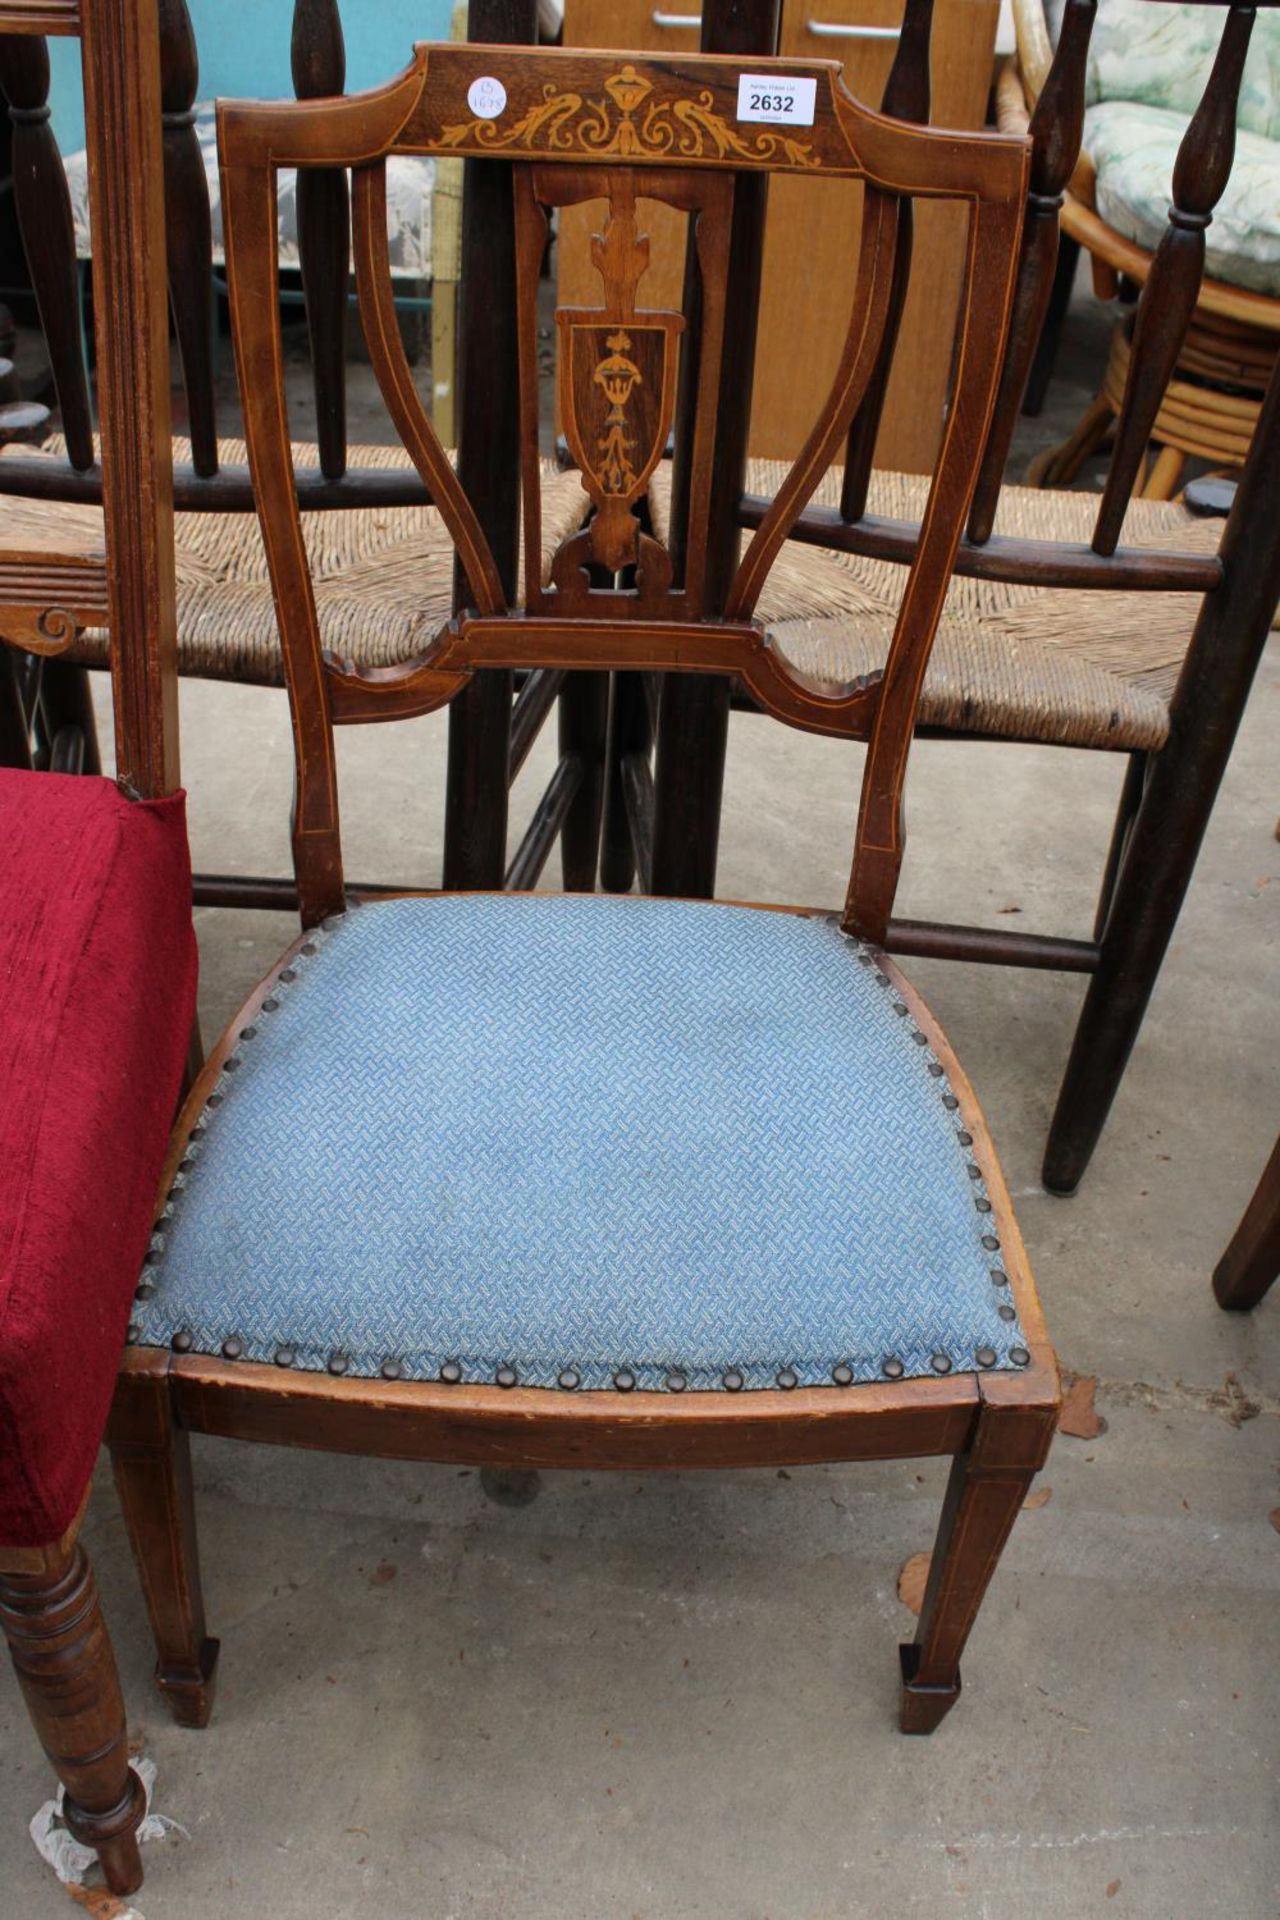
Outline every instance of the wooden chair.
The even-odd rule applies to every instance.
[[[7,0],[0,8],[0,32],[81,34],[96,223],[108,239],[94,264],[99,310],[113,317],[100,345],[105,546],[67,543],[0,551],[0,631],[17,636],[24,652],[58,656],[90,613],[112,627],[118,782],[0,768],[0,810],[5,850],[0,872],[0,1278],[0,1620],[34,1725],[66,1791],[64,1814],[73,1836],[97,1850],[110,1890],[127,1895],[142,1882],[136,1835],[145,1793],[130,1765],[124,1702],[91,1568],[77,1537],[116,1376],[138,1265],[150,1235],[154,1187],[179,1094],[194,1014],[196,961],[182,795],[176,788],[172,495],[158,101],[160,72],[154,0]],[[19,657],[0,646],[0,667]]]
[[[345,347],[348,329],[349,219],[346,182],[332,171],[304,174],[297,193],[297,245],[314,377],[315,445],[300,434],[296,454],[300,488],[318,552],[317,583],[325,645],[366,666],[410,659],[453,606],[453,550],[432,496],[402,450],[348,444]],[[185,0],[165,0],[160,10],[168,284],[186,404],[188,436],[176,441],[178,674],[282,689],[284,669],[242,443],[220,431],[216,398],[216,302],[209,188],[194,116],[200,60]],[[443,873],[447,885],[533,885],[560,837],[566,886],[593,885],[603,780],[605,711],[598,687],[552,671],[486,682],[484,696],[465,701],[451,730]],[[14,126],[17,209],[53,372],[64,436],[61,451],[13,454],[0,463],[0,488],[11,538],[45,539],[51,524],[99,539],[102,483],[79,317],[75,237],[65,172],[49,119],[50,67],[43,37],[0,35],[0,82]],[[57,662],[27,667],[24,703],[11,706],[5,734],[16,743],[13,761],[47,767],[58,733],[75,730],[89,772],[99,768],[85,669],[106,668],[110,641],[99,610]],[[485,404],[486,375],[469,380],[471,398],[450,401],[481,517],[497,550],[515,552],[514,497],[486,493],[489,473],[517,460],[513,424],[489,420]],[[346,56],[336,0],[293,0],[294,81],[301,96],[342,92]],[[508,790],[558,700],[561,752],[553,783],[508,862]],[[292,880],[202,873],[196,879],[197,905],[293,907]],[[536,37],[534,0],[474,0],[471,31],[493,40]],[[548,546],[575,529],[587,504],[575,477],[547,466]],[[462,281],[488,286],[491,250],[503,244],[503,224],[464,219]],[[488,350],[476,327],[461,337]]]
[[[1080,145],[1087,50],[1097,0],[1067,0],[1059,42],[1030,123],[1033,163],[1011,338],[971,514],[920,702],[920,731],[941,737],[1085,747],[1125,757],[1126,772],[1091,939],[906,920],[891,921],[886,942],[893,952],[1083,973],[1090,978],[1044,1156],[1044,1184],[1062,1194],[1077,1187],[1100,1135],[1156,982],[1280,594],[1280,544],[1274,538],[1274,493],[1280,471],[1280,376],[1273,377],[1226,527],[1170,503],[1130,500],[1156,415],[1196,304],[1209,219],[1230,171],[1237,91],[1254,11],[1242,5],[1223,6],[1222,52],[1179,155],[1169,226],[1137,304],[1128,377],[1102,498],[1002,486],[1013,429],[1053,285],[1061,202]],[[884,378],[882,359],[843,452],[800,517],[757,608],[776,649],[827,689],[883,663],[901,563],[913,553],[925,492],[911,477],[871,472]],[[638,864],[642,888],[712,894],[730,690],[704,700],[698,758],[692,761],[681,685],[643,688],[634,675],[620,687],[606,802],[602,873],[606,886],[627,889]],[[911,0],[884,108],[917,121],[926,114],[930,0]],[[765,523],[785,470],[754,466],[737,513],[748,530]],[[664,525],[666,482],[654,483],[653,523]]]
[[[1258,1305],[1280,1274],[1280,1139],[1276,1144],[1256,1190],[1231,1241],[1214,1271],[1213,1286],[1219,1305],[1228,1310],[1248,1310]]]
[[[1050,1442],[1058,1404],[1057,1374],[1006,1190],[975,1097],[930,1013],[881,947],[902,853],[899,801],[919,686],[981,458],[1015,278],[1028,154],[1023,142],[895,127],[846,95],[836,64],[423,45],[402,77],[359,100],[220,108],[232,304],[249,455],[281,625],[298,753],[294,848],[303,931],[213,1048],[176,1128],[110,1428],[117,1479],[157,1641],[157,1681],[179,1721],[205,1723],[217,1659],[201,1602],[188,1446],[190,1432],[492,1467],[684,1468],[942,1454],[955,1458],[917,1640],[902,1651],[902,1727],[928,1733],[959,1696],[959,1657],[1003,1543]],[[649,899],[445,893],[354,906],[344,886],[332,728],[426,711],[468,694],[479,674],[533,666],[739,676],[775,716],[798,728],[870,741],[851,883],[840,914]],[[409,382],[392,319],[381,213],[385,158],[403,149],[474,156],[513,212],[525,552],[541,547],[536,290],[550,209],[604,197],[599,304],[557,312],[559,395],[594,514],[516,603]],[[292,469],[274,298],[273,173],[292,166],[351,166],[358,290],[373,362],[391,414],[452,530],[467,583],[463,606],[413,664],[366,671],[323,657]],[[769,568],[867,389],[885,332],[904,204],[917,193],[966,205],[972,238],[953,407],[886,670],[840,690],[821,690],[782,660],[752,616]],[[735,523],[746,432],[740,354],[750,351],[764,181],[779,171],[863,180],[859,280],[837,380],[802,455],[739,565]],[[646,202],[693,214],[699,269],[683,313],[645,309]],[[637,517],[674,418],[678,511],[666,546]],[[796,101],[793,125],[751,104],[760,87]]]

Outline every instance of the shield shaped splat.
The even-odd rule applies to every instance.
[[[633,509],[664,450],[673,414],[678,337],[684,326],[682,315],[662,312],[616,318],[598,309],[561,309],[556,316],[562,334],[559,361],[562,418],[569,447],[598,510],[590,529],[591,558],[614,572],[634,563],[638,556],[638,523]]]

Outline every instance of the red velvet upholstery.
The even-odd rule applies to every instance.
[[[58,1538],[76,1517],[107,1417],[188,1046],[197,975],[184,795],[157,802],[129,802],[109,780],[0,770],[0,1545],[38,1545]]]

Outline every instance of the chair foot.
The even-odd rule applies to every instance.
[[[911,1642],[899,1645],[901,1673],[900,1712],[899,1724],[901,1732],[910,1735],[927,1735],[933,1732],[961,1696],[961,1676],[957,1667],[954,1683],[947,1685],[918,1685],[914,1678],[920,1660],[920,1648]]]
[[[73,1536],[32,1556],[30,1569],[0,1570],[0,1621],[35,1730],[64,1787],[64,1817],[74,1837],[97,1852],[111,1892],[129,1896],[142,1885],[143,1874],[136,1833],[145,1811],[145,1791],[128,1762],[125,1712],[115,1663],[90,1563]]]
[[[176,1724],[194,1730],[202,1729],[208,1725],[216,1695],[217,1667],[220,1649],[220,1641],[209,1637],[200,1646],[197,1666],[191,1667],[158,1662],[154,1671],[154,1682],[165,1701]]]
[[[484,1467],[481,1471],[480,1480],[484,1494],[497,1504],[512,1508],[520,1508],[531,1504],[539,1494],[541,1483],[539,1472],[529,1469]]]

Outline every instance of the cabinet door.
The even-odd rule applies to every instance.
[[[853,292],[862,189],[854,183],[812,182],[792,176],[772,180],[765,250],[761,318],[750,447],[760,457],[791,458],[798,452],[834,377]],[[940,439],[965,245],[965,211],[960,205],[916,203],[912,274],[876,451],[876,464],[902,471],[931,471]],[[849,90],[869,105],[878,107],[896,47],[893,35],[901,20],[902,0],[784,0],[780,53],[798,58],[840,58]],[[984,123],[991,78],[999,0],[936,0],[933,32],[931,121],[971,129]]]

